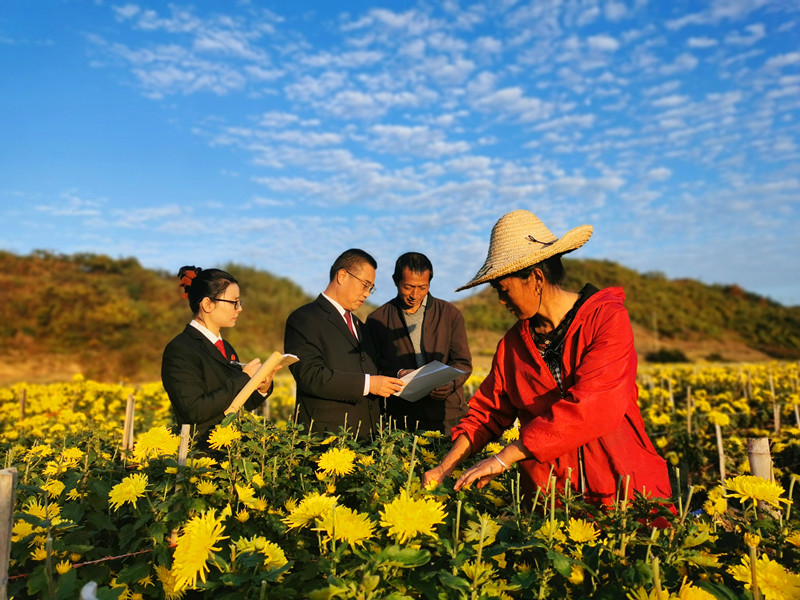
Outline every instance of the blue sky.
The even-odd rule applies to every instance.
[[[208,267],[234,261],[289,277],[313,294],[325,287],[330,262],[344,249],[357,245],[379,260],[377,303],[392,297],[391,269],[398,254],[412,249],[427,253],[436,267],[432,292],[447,299],[482,266],[492,225],[504,213],[521,207],[534,212],[558,235],[585,222],[594,226],[594,236],[574,257],[609,259],[640,271],[738,285],[790,305],[800,305],[800,6],[796,1],[731,0],[658,2],[654,0],[429,2],[118,2],[82,0],[3,0],[0,12],[0,220],[0,248],[22,254],[38,249],[137,257],[144,266],[174,271],[184,263]]]

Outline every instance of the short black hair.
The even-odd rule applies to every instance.
[[[527,279],[533,271],[537,268],[541,270],[546,281],[552,285],[557,285],[561,283],[565,276],[565,269],[562,262],[562,258],[563,254],[557,254],[528,267],[523,268],[504,277],[516,277],[522,279]]]
[[[330,269],[330,281],[333,281],[338,271],[342,269],[348,270],[355,270],[365,263],[371,265],[373,269],[377,269],[377,263],[373,257],[368,253],[358,248],[352,248],[345,251],[337,257]]]
[[[403,270],[407,268],[413,273],[422,275],[426,271],[430,271],[430,279],[433,279],[433,267],[431,261],[424,254],[416,252],[407,252],[398,257],[392,277],[396,286],[402,279]]]

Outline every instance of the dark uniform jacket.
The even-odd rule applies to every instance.
[[[425,308],[421,339],[427,362],[436,360],[465,372],[451,384],[453,390],[443,402],[427,396],[415,402],[409,402],[391,395],[387,401],[388,414],[400,427],[439,430],[449,434],[449,430],[467,411],[463,386],[472,370],[471,359],[463,316],[454,305],[429,294]],[[395,298],[374,311],[367,319],[367,326],[376,348],[379,373],[394,377],[400,369],[416,369],[415,353],[402,312],[403,306],[401,299]]]
[[[374,352],[363,324],[353,314],[353,323],[359,335],[359,341],[352,335],[339,311],[322,294],[316,300],[295,310],[287,319],[285,332],[284,351],[298,356],[300,360],[289,367],[297,383],[295,411],[298,423],[309,425],[313,419],[313,431],[337,433],[344,424],[361,438],[366,438],[376,431],[380,421],[381,403],[376,396],[364,396],[365,374],[377,375],[378,371],[373,357]]]
[[[205,443],[208,432],[224,418],[224,411],[250,379],[240,365],[230,363],[236,359],[236,352],[228,342],[223,340],[227,355],[231,360],[226,359],[212,342],[202,332],[188,324],[182,332],[169,342],[163,353],[161,374],[163,385],[171,402],[178,426],[188,423],[197,426],[197,439],[202,447]],[[245,408],[251,410],[258,407],[265,398],[255,390],[245,404]]]

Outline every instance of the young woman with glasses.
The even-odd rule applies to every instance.
[[[162,361],[162,382],[171,402],[178,426],[188,423],[192,425],[196,435],[195,442],[201,447],[206,446],[208,432],[224,418],[224,411],[262,365],[258,357],[245,364],[240,361],[235,349],[219,335],[222,328],[234,326],[243,308],[238,282],[231,274],[219,269],[202,269],[191,265],[180,268],[178,277],[193,316],[191,322],[165,348]],[[251,410],[258,407],[271,392],[273,379],[269,376],[246,401],[245,408]]]

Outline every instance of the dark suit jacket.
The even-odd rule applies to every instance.
[[[313,418],[313,431],[326,431],[338,433],[340,426],[346,424],[354,433],[358,430],[361,439],[375,432],[379,421],[381,403],[376,397],[363,395],[365,374],[377,374],[370,337],[361,322],[353,315],[354,323],[359,335],[359,342],[354,338],[337,309],[324,296],[319,295],[316,300],[295,310],[287,319],[285,332],[284,351],[298,356],[300,361],[289,367],[297,383],[296,404],[297,422],[308,425]]]
[[[429,294],[423,318],[421,339],[427,362],[436,360],[465,372],[450,384],[452,391],[444,401],[435,400],[428,395],[415,402],[409,402],[391,395],[387,400],[388,415],[402,428],[439,430],[449,434],[449,428],[465,415],[467,410],[463,386],[472,370],[471,359],[464,320],[459,310],[452,304]],[[395,376],[400,369],[417,369],[414,348],[403,315],[404,306],[397,297],[377,309],[369,315],[366,325],[377,351],[377,362],[380,374]]]
[[[164,351],[162,361],[162,383],[170,399],[178,426],[187,423],[197,425],[197,441],[204,446],[209,431],[224,419],[224,411],[250,379],[239,365],[231,364],[203,334],[191,325],[187,325],[182,333],[169,342]],[[251,410],[259,406],[264,398],[256,390],[245,404],[245,408]],[[223,339],[227,356],[232,358],[236,356],[235,349]]]

